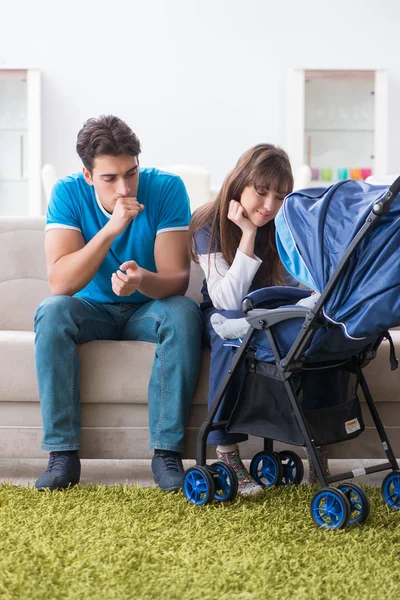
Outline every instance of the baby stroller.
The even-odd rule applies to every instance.
[[[363,374],[363,368],[374,358],[383,339],[389,339],[391,369],[398,367],[388,328],[400,325],[400,197],[396,198],[400,188],[400,176],[389,189],[349,180],[338,183],[327,189],[315,188],[294,193],[287,197],[276,219],[277,245],[281,260],[290,274],[310,289],[288,287],[267,288],[250,293],[243,301],[242,308],[250,327],[244,339],[238,341],[229,371],[199,432],[197,444],[197,465],[185,471],[183,493],[189,501],[197,505],[232,500],[237,494],[237,478],[232,468],[223,462],[206,465],[206,442],[209,431],[218,429],[255,435],[264,438],[264,449],[251,460],[250,471],[255,480],[264,487],[301,482],[303,475],[302,460],[292,451],[273,452],[273,440],[307,447],[321,487],[311,500],[311,516],[318,528],[339,529],[350,523],[362,523],[368,518],[369,502],[363,489],[347,480],[362,475],[389,470],[382,484],[383,499],[391,508],[400,510],[400,470]],[[318,459],[315,446],[356,438],[365,429],[357,391],[361,388],[387,458],[383,464],[334,475],[326,475]],[[305,410],[301,402],[302,393],[318,391],[312,384],[316,374],[324,378],[337,399],[333,405],[323,409]],[[228,420],[213,422],[226,390],[238,369],[242,369],[241,386]],[[322,293],[313,308],[297,305],[298,301],[311,294],[311,289]],[[326,387],[319,385],[319,393],[326,393]],[[329,484],[343,482],[334,488]]]

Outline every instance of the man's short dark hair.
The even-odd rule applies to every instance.
[[[141,151],[139,139],[125,122],[113,115],[102,115],[97,118],[91,118],[86,121],[78,134],[76,148],[77,152],[88,171],[92,174],[94,161],[96,157],[105,155],[114,156],[128,155],[137,157]]]

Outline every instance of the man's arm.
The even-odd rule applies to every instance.
[[[48,230],[46,234],[45,247],[49,285],[52,295],[72,295],[84,288],[94,277],[115,239],[137,215],[143,209],[143,205],[139,205],[135,198],[119,198],[109,222],[86,244],[80,231],[69,229],[61,229],[57,228]]]
[[[159,299],[174,295],[184,295],[188,287],[190,271],[190,264],[188,248],[188,231],[172,231],[171,232],[159,233],[156,238],[154,251],[157,274],[143,269],[133,261],[129,261],[121,265],[120,269],[112,278],[112,287],[115,293],[120,296],[132,295],[136,290],[151,298]],[[126,270],[126,274],[120,272]]]
[[[53,295],[72,295],[84,288],[93,278],[105,257],[115,237],[104,228],[100,231],[86,245],[80,231],[64,229],[52,229],[46,232],[45,247],[47,265],[48,279],[50,290]]]

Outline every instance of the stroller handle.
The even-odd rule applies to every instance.
[[[372,211],[376,216],[381,216],[389,211],[392,203],[397,195],[400,191],[400,175],[391,185],[382,199],[378,200],[374,205]]]
[[[400,175],[391,185],[389,188],[389,192],[391,192],[395,197],[400,191]]]

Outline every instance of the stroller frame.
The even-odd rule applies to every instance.
[[[246,354],[253,336],[257,330],[264,330],[275,358],[275,364],[290,401],[292,409],[303,437],[318,479],[321,485],[329,489],[329,484],[364,475],[389,470],[396,471],[400,474],[399,467],[382,422],[377,410],[362,370],[365,365],[376,356],[376,349],[344,361],[334,361],[331,367],[339,367],[356,374],[388,461],[377,465],[333,475],[326,475],[319,461],[315,445],[298,399],[291,375],[301,372],[303,365],[303,355],[320,325],[326,322],[321,311],[345,270],[351,256],[359,244],[384,214],[388,212],[395,197],[400,190],[400,176],[390,187],[382,199],[375,203],[364,224],[351,242],[325,287],[320,297],[313,308],[298,306],[274,309],[254,308],[250,298],[245,298],[242,304],[242,308],[250,327],[240,347],[233,356],[231,366],[220,387],[206,418],[199,431],[197,442],[197,465],[206,469],[206,443],[209,432],[227,427],[228,420],[213,421],[232,377],[244,362],[246,358]],[[286,356],[281,358],[273,331],[274,325],[293,318],[304,318],[304,324]],[[273,440],[264,437],[264,452],[273,451]]]

